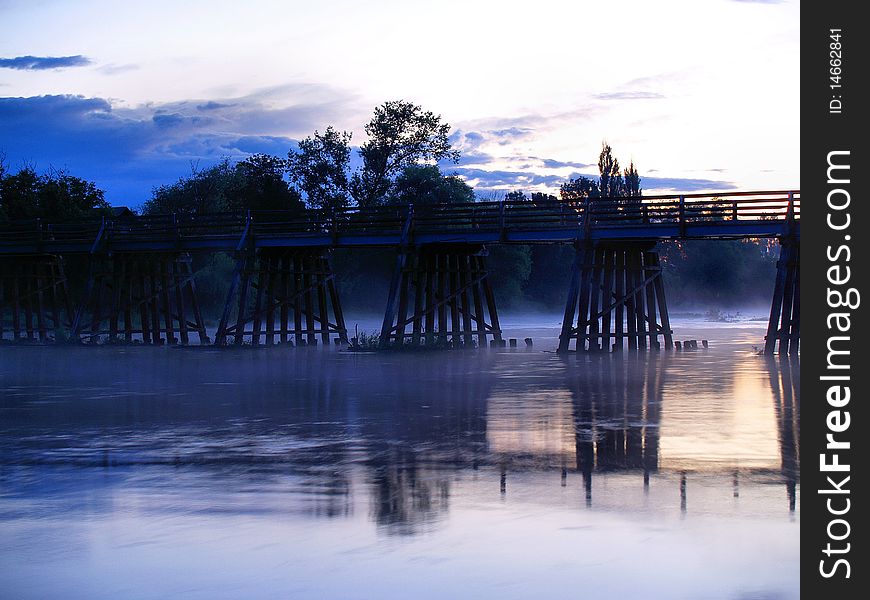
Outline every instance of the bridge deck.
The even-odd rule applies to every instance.
[[[447,205],[349,208],[334,212],[311,210],[299,212],[247,212],[194,215],[173,214],[58,223],[40,220],[13,223],[0,229],[0,254],[87,253],[103,250],[118,252],[190,251],[231,251],[245,247],[327,247],[392,246],[408,244],[554,243],[590,240],[654,241],[676,239],[729,239],[800,236],[800,191],[782,191],[700,195],[677,195],[564,202],[556,200],[539,202],[523,201],[487,202]]]

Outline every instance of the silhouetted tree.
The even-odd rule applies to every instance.
[[[599,195],[599,188],[597,183],[593,180],[584,176],[581,176],[564,183],[560,186],[560,196],[563,201],[570,202],[581,202],[588,198],[597,198]]]
[[[288,210],[297,211],[304,208],[300,193],[289,185],[284,176],[287,168],[286,161],[278,157],[264,154],[256,154],[235,165],[234,172],[227,193],[227,203],[230,209],[239,210],[245,209],[256,210]]]
[[[288,155],[288,172],[291,180],[299,190],[303,191],[308,207],[334,210],[349,206],[349,186],[348,173],[350,157],[349,143],[352,135],[346,132],[339,132],[329,125],[322,135],[316,130],[313,137],[306,138],[299,142],[299,150]]]
[[[199,214],[235,210],[300,210],[303,206],[300,194],[290,186],[285,178],[286,166],[284,159],[270,155],[256,154],[236,164],[225,158],[213,166],[202,170],[192,164],[190,176],[181,178],[175,183],[154,188],[151,198],[143,204],[143,212],[147,214],[178,213],[185,214]]]
[[[30,166],[22,168],[15,174],[10,174],[0,160],[0,219],[9,220],[40,218],[48,218],[56,222],[91,216],[94,216],[95,210],[107,210],[109,206],[104,197],[104,192],[93,183],[71,175],[63,170],[52,169],[40,175]]]
[[[642,196],[641,179],[632,160],[630,166],[624,170],[623,178],[624,184],[624,188],[623,192],[626,197],[634,198],[638,198]]]
[[[387,199],[390,203],[423,205],[466,203],[475,201],[474,190],[456,175],[444,176],[436,165],[411,165],[404,168],[396,179]]]
[[[529,198],[526,196],[522,190],[515,190],[507,193],[505,196],[504,200],[510,202],[515,202],[528,201]]]
[[[618,160],[612,156],[612,150],[607,142],[603,143],[598,163],[600,176],[598,187],[600,196],[606,198],[614,198],[624,196],[624,183],[620,169]]]
[[[359,153],[363,160],[363,167],[351,177],[351,191],[359,206],[370,206],[383,202],[392,187],[394,179],[407,167],[419,164],[423,161],[437,161],[445,159],[458,162],[459,152],[452,149],[448,137],[450,125],[441,122],[441,117],[410,102],[399,100],[387,102],[376,108],[372,120],[364,127],[369,140],[361,146]]]

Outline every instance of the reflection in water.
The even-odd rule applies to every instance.
[[[778,425],[777,429],[782,458],[781,469],[787,487],[790,511],[794,512],[796,508],[796,488],[799,477],[800,459],[799,437],[800,421],[800,362],[798,356],[780,358],[768,358],[768,366],[769,378]]]
[[[94,553],[94,540],[76,525],[126,527],[136,523],[134,542],[161,554],[162,538],[179,547],[219,530],[252,553],[272,529],[292,528],[290,538],[276,540],[276,560],[296,538],[325,565],[346,553],[357,553],[377,577],[393,544],[432,539],[464,556],[483,578],[503,548],[484,549],[483,541],[497,534],[528,541],[530,551],[549,557],[571,531],[572,545],[613,547],[613,562],[632,573],[641,568],[632,548],[652,543],[680,557],[681,548],[731,548],[729,534],[752,537],[761,525],[773,527],[799,505],[799,362],[760,358],[724,345],[718,352],[559,356],[535,352],[395,356],[346,355],[334,352],[172,350],[155,348],[0,349],[0,524],[10,533],[0,544],[0,582],[16,588],[27,574],[20,557],[45,554],[73,569],[76,558]],[[749,556],[760,565],[789,551],[764,544],[753,552],[745,550],[695,567],[705,572],[733,563],[736,573],[744,573]],[[328,592],[329,573],[299,557],[294,572],[311,597],[357,597]],[[530,563],[504,560],[492,573],[527,572]],[[661,579],[672,566],[649,562],[641,579]],[[696,591],[709,589],[710,577],[734,582],[734,574],[709,572]],[[238,533],[253,519],[265,526],[257,535]],[[606,591],[623,584],[604,578],[593,590]],[[53,535],[33,524],[52,519],[57,529]],[[527,597],[541,590],[515,590],[504,597]],[[153,559],[144,549],[128,560]],[[697,597],[663,592],[650,597]],[[775,585],[759,574],[757,586]],[[438,553],[415,546],[424,558]],[[52,546],[78,549],[58,554]],[[55,592],[67,582],[58,574]],[[781,580],[775,589],[792,589]],[[375,595],[390,597],[389,587]]]

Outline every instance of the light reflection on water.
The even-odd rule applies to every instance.
[[[685,320],[677,323],[686,338],[711,339],[710,350],[634,357],[553,355],[557,330],[549,325],[508,330],[508,336],[535,338],[535,352],[420,355],[352,355],[319,350],[218,351],[135,348],[0,348],[0,588],[19,598],[289,598],[535,598],[551,594],[637,598],[789,598],[798,596],[799,482],[799,364],[754,356],[750,348],[763,334],[762,323],[719,326]]]

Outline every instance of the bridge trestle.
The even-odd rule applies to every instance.
[[[110,256],[92,256],[91,271],[86,292],[77,312],[71,328],[72,337],[88,343],[106,343],[189,344],[191,333],[196,333],[200,344],[208,344],[209,340],[198,303],[190,256],[185,253],[150,253],[146,254],[116,253]]]
[[[43,342],[63,341],[71,323],[73,312],[62,257],[53,255],[35,256],[8,256],[0,259],[0,340],[9,339],[14,341]]]
[[[671,331],[659,257],[654,244],[641,242],[586,244],[578,246],[572,273],[558,350],[562,353],[569,351],[572,340],[577,351],[623,351],[626,345],[631,352],[673,347],[673,335]]]
[[[337,335],[336,343],[348,343],[346,326],[328,251],[323,249],[287,248],[276,248],[245,251],[239,257],[216,336],[215,344],[221,346],[229,344],[241,345],[247,342],[255,346],[263,343],[267,345],[292,343],[298,346],[317,345],[318,339],[327,346],[332,335]]]
[[[779,356],[797,355],[799,351],[800,331],[800,271],[799,267],[800,253],[799,240],[792,237],[780,238],[781,247],[767,333],[765,340],[764,354],[773,356],[777,351],[777,341]]]
[[[502,338],[496,305],[485,261],[486,251],[481,247],[428,246],[402,250],[392,282],[379,342],[381,348],[407,344],[431,347],[486,347],[489,341],[501,344]]]

